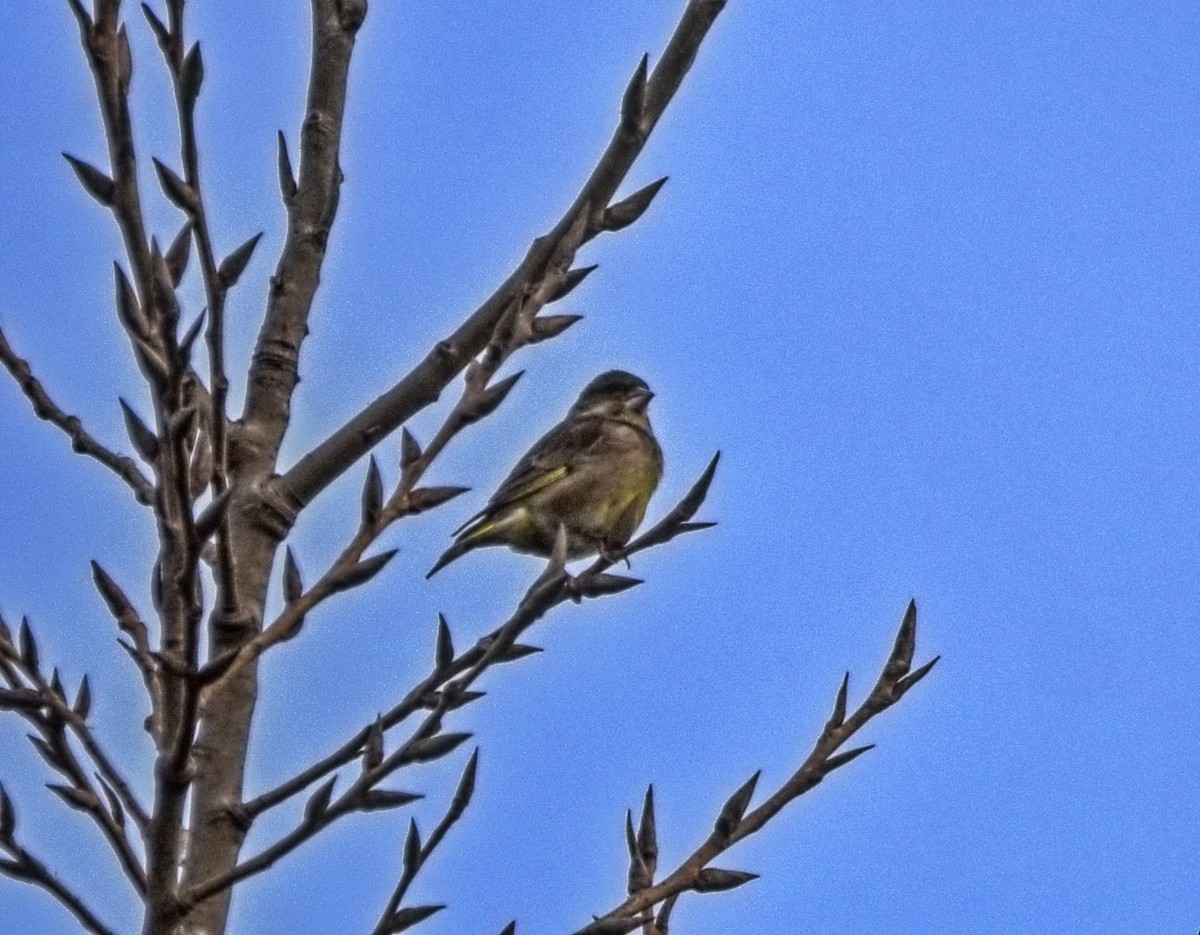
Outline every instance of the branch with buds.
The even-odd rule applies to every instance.
[[[57,669],[47,679],[43,671],[40,651],[29,620],[22,619],[16,639],[0,617],[0,675],[7,687],[0,695],[0,709],[14,710],[39,732],[27,737],[41,758],[64,782],[46,785],[65,805],[88,816],[101,831],[136,892],[144,894],[146,885],[145,872],[127,832],[127,815],[138,833],[145,836],[149,823],[147,813],[86,722],[92,706],[91,686],[85,675],[73,700],[69,702]],[[90,778],[69,738],[74,737],[96,770]]]
[[[558,604],[619,593],[641,583],[638,579],[609,574],[605,571],[618,557],[600,558],[576,577],[566,571],[567,537],[561,528],[546,568],[528,589],[511,618],[463,653],[456,653],[449,625],[439,614],[432,672],[397,704],[332,753],[272,790],[231,809],[233,820],[246,829],[260,814],[293,798],[318,781],[325,780],[310,797],[298,825],[252,858],[180,895],[183,910],[263,870],[337,820],[353,813],[406,805],[420,796],[377,789],[379,784],[404,767],[443,758],[471,737],[467,733],[442,733],[444,716],[484,696],[471,688],[491,667],[523,658],[541,650],[519,642],[519,638]],[[476,757],[474,753],[446,816],[422,848],[420,861],[406,860],[400,880],[375,932],[393,932],[418,921],[411,910],[398,907],[414,877],[450,826],[462,816],[473,788]],[[630,555],[670,541],[685,533],[711,527],[713,523],[692,523],[691,518],[703,503],[719,460],[715,456],[696,483],[664,518],[628,545],[621,555]],[[364,500],[363,523],[380,522],[383,512],[381,486],[369,474]],[[392,752],[384,756],[385,733],[424,709],[426,716]],[[335,799],[333,795],[339,770],[359,759],[361,772],[351,786]],[[304,597],[297,573],[285,564],[285,591],[295,595],[294,604]]]
[[[758,832],[787,806],[828,777],[874,747],[867,745],[841,751],[842,747],[871,720],[895,704],[933,669],[938,656],[913,671],[917,620],[915,603],[910,601],[887,660],[870,693],[852,713],[847,714],[849,674],[844,677],[836,695],[833,711],[810,753],[793,774],[756,808],[748,811],[761,774],[756,773],[725,801],[706,840],[658,883],[653,883],[658,855],[652,786],[647,792],[637,833],[633,829],[632,813],[627,813],[626,834],[630,860],[628,875],[629,898],[579,931],[575,935],[620,935],[642,927],[644,935],[667,935],[670,915],[679,897],[687,892],[708,893],[736,888],[757,878],[758,874],[709,866],[711,862],[740,841]]]

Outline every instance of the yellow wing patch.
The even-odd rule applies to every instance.
[[[565,477],[569,471],[568,466],[564,465],[538,474],[527,481],[504,492],[504,497],[496,506],[506,505],[527,497],[541,490]]]

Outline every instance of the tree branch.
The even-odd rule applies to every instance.
[[[448,647],[445,658],[436,657],[431,673],[376,722],[386,731],[421,710],[440,706],[448,697],[451,702],[476,700],[467,689],[491,665],[517,659],[531,650],[516,643],[520,636],[549,610],[562,602],[613,593],[639,583],[636,579],[604,574],[614,562],[712,524],[688,522],[703,502],[715,472],[719,455],[714,457],[698,480],[671,511],[643,535],[636,538],[619,555],[597,558],[578,578],[567,575],[561,559],[552,559],[544,573],[533,583],[510,619],[457,656]],[[248,825],[260,814],[284,802],[361,755],[375,725],[368,725],[330,754],[274,788],[234,809],[239,821]],[[439,646],[450,647],[449,630],[440,618]]]
[[[96,935],[115,935],[114,931],[103,924],[76,893],[64,883],[27,849],[17,843],[14,837],[16,818],[12,803],[4,789],[0,783],[0,850],[9,855],[9,859],[0,859],[0,872],[8,877],[40,887],[55,897],[79,922],[85,930]]]
[[[237,249],[219,266],[212,241],[201,180],[194,111],[203,77],[203,65],[198,41],[184,54],[183,4],[170,4],[170,28],[158,26],[155,31],[173,82],[179,127],[183,180],[191,196],[184,204],[189,221],[180,235],[182,245],[179,271],[182,276],[190,243],[194,241],[207,303],[207,338],[210,392],[207,423],[210,437],[212,464],[211,482],[214,497],[219,497],[228,488],[226,407],[229,383],[225,368],[224,312],[226,295],[248,263],[258,239],[257,235]],[[227,521],[223,516],[216,530],[218,599],[225,615],[237,614],[237,601],[233,570],[233,557]],[[154,17],[148,7],[144,7],[148,18]]]
[[[328,238],[337,212],[342,175],[339,159],[348,73],[357,31],[366,14],[366,0],[313,0],[313,47],[306,115],[301,131],[300,172],[295,191],[286,202],[289,231],[273,278],[268,305],[253,357],[242,420],[244,429],[233,441],[246,447],[242,455],[261,465],[272,466],[289,421],[291,397],[298,380],[297,369],[312,302],[318,286]]]
[[[37,644],[28,621],[23,618],[18,644],[14,644],[6,626],[0,620],[0,673],[14,694],[24,698],[36,693],[41,704],[13,706],[42,736],[28,735],[30,742],[46,764],[68,782],[67,786],[48,786],[69,807],[87,814],[105,837],[138,894],[144,894],[146,885],[145,873],[125,833],[124,808],[109,783],[120,786],[127,797],[127,803],[141,830],[145,830],[146,817],[127,785],[98,744],[85,722],[90,705],[90,689],[82,685],[74,707],[68,703],[56,668],[49,681],[42,675]],[[81,740],[85,750],[100,769],[106,794],[113,791],[106,810],[67,739],[66,726]]]
[[[860,747],[838,754],[838,750],[872,719],[895,704],[935,666],[938,656],[916,670],[911,670],[916,634],[916,606],[910,601],[893,645],[893,649],[869,695],[851,715],[846,717],[848,674],[836,696],[833,712],[804,763],[764,802],[752,811],[746,811],[757,780],[758,774],[733,794],[722,809],[708,838],[659,884],[651,884],[648,877],[642,878],[629,898],[575,935],[598,935],[618,929],[612,926],[622,920],[633,920],[642,925],[646,913],[656,905],[688,891],[707,892],[733,888],[755,878],[754,874],[708,867],[710,862],[741,840],[756,833],[789,804],[820,783],[828,775],[869,750],[871,746]]]
[[[690,0],[661,60],[647,79],[643,60],[626,95],[621,120],[610,143],[575,200],[550,232],[534,241],[518,268],[449,337],[439,342],[413,370],[287,470],[277,483],[287,501],[300,510],[374,445],[417,412],[436,401],[447,383],[486,346],[507,308],[537,286],[549,262],[582,215],[586,220],[579,242],[584,244],[605,229],[617,229],[607,207],[685,76],[704,37],[724,5],[724,0]]]
[[[91,457],[110,469],[132,489],[138,502],[148,506],[154,502],[154,486],[141,472],[132,458],[117,454],[94,439],[84,428],[79,418],[65,412],[53,401],[40,382],[33,374],[28,363],[14,352],[0,328],[0,361],[12,376],[31,403],[36,416],[60,428],[71,440],[73,451]]]
[[[415,820],[411,820],[403,852],[403,866],[401,875],[371,935],[384,935],[401,930],[397,923],[402,918],[398,913],[436,912],[437,907],[411,907],[401,910],[400,904],[409,887],[448,831],[462,815],[469,804],[474,791],[479,749],[476,749],[469,760],[447,810],[429,838],[422,844]]]

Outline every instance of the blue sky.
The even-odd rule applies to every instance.
[[[1176,933],[1200,926],[1197,574],[1200,395],[1200,10],[1193,4],[731,3],[628,183],[672,177],[638,226],[592,243],[580,260],[602,266],[564,305],[585,322],[516,362],[529,370],[499,414],[448,450],[430,480],[476,487],[465,499],[389,534],[401,557],[372,585],[314,616],[302,637],[267,660],[249,782],[252,793],[321,754],[393,701],[428,666],[438,610],[463,646],[501,621],[540,566],[497,550],[470,556],[426,584],[421,576],[456,527],[596,372],[619,365],[648,379],[668,469],[651,514],[667,509],[719,448],[724,459],[703,516],[720,526],[634,560],[643,588],[603,602],[561,609],[531,637],[547,651],[487,677],[488,697],[452,723],[475,733],[482,754],[477,799],[414,889],[415,900],[450,904],[422,933],[494,933],[515,916],[521,934],[568,932],[620,901],[625,885],[623,814],[655,783],[664,866],[691,852],[729,793],[758,768],[773,790],[808,752],[847,668],[854,700],[871,684],[910,596],[920,607],[919,657],[944,656],[929,679],[861,736],[879,747],[829,780],[720,863],[763,875],[734,894],[684,897],[674,917],[679,932]],[[611,132],[621,91],[641,52],[659,53],[683,4],[377,3],[361,32],[350,94],[342,203],[302,369],[287,464],[402,373],[502,279],[576,192]],[[124,438],[115,397],[143,398],[111,312],[111,264],[119,246],[108,219],[78,188],[59,151],[104,163],[93,91],[66,3],[0,8],[1,326],[63,404],[114,445]],[[97,558],[145,604],[153,529],[115,479],[76,458],[9,382],[0,381],[0,613],[29,616],[70,685],[91,673],[96,721],[113,747],[144,768],[141,688],[90,585],[87,559]],[[204,173],[221,250],[266,232],[229,308],[231,370],[244,367],[284,227],[275,181],[275,130],[295,139],[303,104],[307,6],[196,3],[189,22],[205,48]],[[352,821],[238,891],[235,931],[350,933],[370,927],[397,873],[406,815]],[[123,930],[136,930],[136,908],[103,846],[39,789],[49,778],[14,718],[0,723],[0,777],[15,794],[23,834]],[[155,47],[131,3],[141,156],[178,157]],[[302,567],[315,574],[353,533],[361,469],[319,501],[291,540]],[[69,931],[70,919],[40,893],[0,880],[5,924],[28,934]],[[466,755],[408,778],[421,828],[431,829]],[[178,228],[177,212],[159,201],[151,215],[162,240]],[[413,420],[418,438],[433,434],[441,409]],[[394,479],[395,440],[377,452]]]

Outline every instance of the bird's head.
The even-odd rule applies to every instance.
[[[612,370],[597,376],[583,390],[571,411],[571,416],[596,416],[619,419],[644,426],[648,425],[646,410],[654,395],[644,380],[630,373],[619,370]]]

